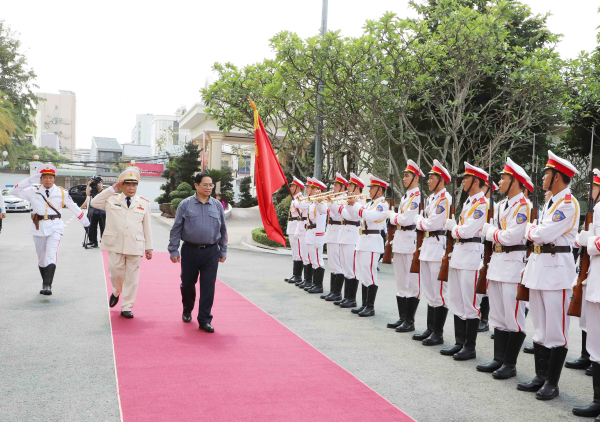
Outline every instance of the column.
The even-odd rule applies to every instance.
[[[224,133],[220,132],[211,132],[210,135],[211,140],[210,155],[210,168],[216,170],[220,170],[221,168],[222,144],[225,137]],[[215,192],[220,192],[220,182],[216,184]]]

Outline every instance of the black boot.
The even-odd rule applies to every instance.
[[[582,345],[581,356],[575,360],[566,362],[565,367],[572,369],[586,369],[590,366],[591,362],[590,360],[590,356],[586,349],[587,335],[586,331],[582,331]]]
[[[40,291],[39,293],[42,294],[44,294],[45,276],[46,271],[46,267],[40,267],[38,266],[42,279],[43,283],[43,287]]]
[[[348,299],[349,285],[350,279],[348,279],[344,278],[343,289],[344,289],[343,296],[342,298],[335,301],[334,300],[334,305],[340,305],[346,302]]]
[[[387,328],[391,328],[395,329],[399,327],[405,321],[407,312],[407,298],[403,297],[396,296],[397,306],[398,308],[399,318],[396,322],[387,324]]]
[[[378,289],[378,286],[373,284],[373,285],[368,286],[367,291],[367,306],[362,311],[357,314],[361,317],[375,316],[374,305]]]
[[[563,366],[567,355],[568,349],[564,347],[557,347],[551,349],[548,372],[548,376],[543,386],[536,394],[536,399],[541,400],[551,400],[559,395],[559,389],[558,384]]]
[[[480,312],[481,318],[478,329],[478,332],[482,332],[489,331],[489,322],[488,324],[490,307],[489,302],[489,298],[486,296],[484,296],[481,301],[480,308]]]
[[[534,348],[532,345],[531,347],[527,346],[523,348],[523,352],[527,354],[534,354]]]
[[[572,410],[573,414],[578,416],[589,417],[595,417],[600,415],[600,364],[592,361],[593,373],[593,401],[589,406],[574,407]]]
[[[356,298],[359,282],[357,279],[346,279],[346,283],[348,287],[348,299],[340,304],[340,308],[353,308],[357,305]]]
[[[49,264],[45,269],[45,275],[43,283],[43,290],[42,294],[47,295],[52,295],[52,293],[51,288],[55,272],[56,266],[55,264]]]
[[[585,375],[589,376],[593,376],[593,367],[591,364],[585,371]]]
[[[330,296],[326,297],[325,300],[328,301],[335,301],[342,300],[341,292],[344,281],[345,278],[343,274],[336,274],[336,276],[334,280],[334,286],[333,291]]]
[[[303,265],[303,261],[294,261],[293,268],[293,275],[289,280],[288,278],[287,283],[294,284],[302,280]]]
[[[293,273],[291,277],[285,278],[284,279],[285,282],[289,282],[290,280],[294,278],[295,262],[297,262],[293,260]]]
[[[415,330],[414,321],[415,323],[415,314],[419,304],[420,300],[415,297],[406,298],[407,305],[406,306],[406,318],[404,322],[397,329],[396,327],[396,332],[411,332]]]
[[[314,270],[313,279],[313,284],[311,288],[307,290],[307,288],[305,288],[305,290],[309,291],[307,292],[312,294],[323,293],[323,280],[325,271],[325,267],[318,267],[318,268]]]
[[[517,359],[526,335],[522,332],[510,332],[504,356],[504,362],[502,367],[492,373],[493,378],[498,379],[509,379],[517,375],[516,367]]]
[[[448,309],[442,306],[434,308],[434,329],[432,334],[421,343],[425,346],[432,346],[436,345],[443,344],[443,330],[448,312]]]
[[[548,377],[549,359],[550,359],[551,349],[536,343],[533,344],[536,376],[529,382],[525,383],[519,383],[516,388],[521,391],[536,392],[541,389]]]
[[[304,281],[301,283],[296,285],[301,289],[305,289],[304,288],[310,285],[312,286],[314,269],[313,270],[312,264],[309,264],[304,266]]]
[[[432,306],[428,305],[427,312],[427,326],[426,330],[419,334],[416,334],[412,336],[412,340],[422,341],[427,338],[433,333],[434,327],[434,309]]]
[[[325,299],[333,294],[335,282],[337,275],[338,274],[330,273],[330,286],[329,293],[325,294],[325,293],[320,296],[320,299]]]
[[[368,293],[368,287],[361,283],[362,289],[361,288],[362,298],[362,306],[360,307],[355,308],[351,310],[352,313],[357,314],[365,309],[367,301]]]
[[[468,360],[476,358],[476,342],[478,331],[480,321],[478,317],[473,319],[466,319],[466,340],[465,344],[461,350],[452,357],[456,360],[461,361]]]
[[[464,345],[466,341],[466,321],[455,315],[454,318],[455,342],[454,346],[440,350],[440,354],[447,356],[452,356],[461,350]]]
[[[311,265],[307,265],[309,266],[303,264],[303,266],[304,278],[300,280],[295,283],[295,286],[299,287],[304,283],[305,283],[307,275],[308,267]]]
[[[500,330],[496,328],[494,331],[494,357],[492,361],[488,363],[479,365],[475,368],[481,372],[491,373],[501,368],[504,362],[504,357],[506,353],[506,349],[509,341],[509,335],[512,334],[508,331]]]

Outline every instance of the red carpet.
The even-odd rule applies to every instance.
[[[154,253],[152,261],[143,260],[138,293],[134,309],[135,319],[129,320],[120,317],[120,304],[110,311],[120,397],[124,421],[303,421],[408,421],[412,419],[307,343],[283,325],[220,281],[217,282],[215,300],[213,309],[215,333],[209,334],[198,329],[195,309],[192,323],[186,324],[181,321],[180,266],[169,261],[167,253]],[[109,294],[112,290],[107,268],[107,252],[103,254]]]

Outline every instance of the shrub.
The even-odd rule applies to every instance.
[[[257,243],[267,246],[273,247],[277,247],[281,248],[282,245],[268,238],[265,231],[264,227],[260,227],[252,230],[252,239]],[[286,247],[290,248],[289,239],[286,235],[285,239],[286,241]]]
[[[289,195],[280,202],[280,203],[276,205],[276,211],[278,220],[283,233],[286,233],[289,214],[290,204],[291,206],[292,199],[290,195]]]
[[[182,198],[182,199],[186,198],[195,194],[195,190],[193,189],[189,183],[183,182],[181,183],[180,183],[176,190],[171,192],[170,195],[171,198]]]
[[[253,197],[250,192],[251,190],[251,177],[244,177],[240,183],[240,196],[239,207],[244,208],[255,206],[258,204],[257,199]]]
[[[174,211],[176,211],[181,202],[185,199],[183,198],[174,198],[171,202],[171,207],[172,207]]]

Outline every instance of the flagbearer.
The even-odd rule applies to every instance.
[[[587,247],[587,251],[590,256],[590,264],[587,276],[584,298],[587,316],[593,323],[586,326],[587,332],[587,347],[592,363],[593,389],[593,401],[589,406],[573,407],[574,415],[589,417],[600,415],[600,324],[597,323],[600,319],[600,200],[600,170],[594,169],[594,174],[592,190],[592,198],[594,205],[593,223],[587,231],[582,231],[579,235],[579,241],[582,246]],[[600,420],[600,416],[596,420]]]
[[[419,274],[410,273],[413,257],[416,247],[416,226],[414,222],[420,203],[419,177],[425,177],[417,164],[413,160],[408,160],[407,165],[404,171],[403,183],[407,191],[400,201],[397,214],[392,208],[389,213],[390,223],[397,226],[393,241],[393,264],[397,289],[396,299],[400,318],[396,322],[387,324],[387,328],[393,328],[398,332],[407,332],[414,331],[414,317],[420,301],[420,289]]]
[[[300,236],[296,236],[296,230],[301,218],[300,210],[295,207],[293,201],[301,197],[304,189],[304,183],[295,177],[293,177],[293,181],[290,185],[290,189],[292,197],[288,218],[287,233],[292,251],[293,265],[293,276],[284,280],[289,283],[296,283],[302,280],[302,272],[303,268],[302,251],[301,249],[305,249],[305,244],[301,247],[300,243],[305,241],[304,237]]]
[[[340,211],[340,207],[346,195],[337,195],[328,207],[329,223],[327,228],[326,235],[328,259],[331,274],[330,277],[330,293],[326,295],[322,295],[321,298],[327,301],[336,301],[341,299],[341,291],[344,281],[344,277],[341,265],[340,256],[340,245],[339,240],[341,229],[342,217]],[[334,182],[334,194],[345,192],[348,186],[348,182],[340,173],[336,173],[336,178]]]
[[[323,256],[323,247],[325,239],[325,232],[327,216],[327,204],[324,199],[320,200],[318,199],[310,202],[307,210],[306,237],[306,241],[309,258],[313,271],[313,277],[312,284],[303,289],[312,294],[323,292],[323,280],[325,270]],[[312,186],[311,195],[318,195],[324,191],[326,187],[322,182],[314,177],[311,182]]]
[[[385,228],[389,207],[385,197],[385,193],[388,183],[376,177],[371,176],[370,193],[371,201],[366,205],[361,205],[357,198],[348,198],[348,205],[353,208],[363,220],[363,225],[356,249],[355,265],[357,270],[358,278],[362,285],[362,306],[351,311],[362,317],[375,316],[374,305],[378,288],[377,281],[377,264],[379,256],[384,252],[384,241],[380,232]]]
[[[438,160],[434,160],[434,164],[429,174],[428,187],[433,193],[428,199],[423,215],[417,215],[415,219],[416,229],[424,232],[424,238],[420,253],[420,280],[423,291],[428,302],[427,323],[427,329],[420,334],[413,335],[413,340],[422,341],[425,346],[443,344],[443,330],[448,312],[447,297],[447,284],[438,279],[446,244],[446,234],[445,225],[449,215],[449,210],[453,200],[446,190],[446,184],[451,181],[450,173],[444,168]]]
[[[307,214],[309,205],[309,201],[300,201],[298,196],[292,202],[292,206],[297,210],[299,217],[298,223],[296,227],[295,234],[299,247],[299,255],[303,262],[304,274],[304,279],[298,280],[295,284],[297,287],[302,288],[312,284],[313,276],[313,271],[309,256],[308,249],[306,243],[306,228]],[[305,185],[306,189],[306,196],[310,196],[312,192],[312,178],[308,177]]]
[[[491,323],[494,330],[494,359],[488,363],[479,365],[475,368],[481,372],[492,372],[492,376],[497,379],[506,379],[516,376],[516,361],[526,336],[525,327],[525,303],[516,300],[518,286],[525,263],[527,247],[524,240],[530,209],[524,194],[529,177],[521,167],[508,158],[502,173],[500,192],[508,195],[495,210],[498,214],[493,224],[485,224],[483,230],[488,241],[494,242],[494,249],[488,270],[488,293],[491,311]]]
[[[32,221],[30,232],[33,236],[38,258],[38,267],[44,284],[39,294],[52,295],[51,289],[56,268],[59,243],[64,232],[64,224],[62,218],[62,208],[66,206],[78,219],[85,228],[91,224],[88,219],[63,188],[55,185],[57,169],[50,163],[39,165],[36,174],[22,181],[10,190],[10,194],[16,197],[24,199],[31,203],[32,211]],[[41,183],[40,187],[31,186],[35,183]]]
[[[356,295],[359,283],[357,273],[355,262],[356,252],[356,246],[358,242],[360,228],[362,219],[359,214],[358,210],[346,204],[343,204],[338,208],[342,218],[342,224],[338,241],[340,245],[340,263],[345,280],[343,300],[334,301],[334,305],[338,305],[342,308],[352,308],[356,307]],[[350,178],[348,186],[348,196],[355,196],[356,201],[354,204],[359,204],[361,209],[365,204],[364,198],[356,196],[362,194],[365,184],[356,174],[350,172]]]
[[[567,314],[572,292],[571,283],[577,274],[572,249],[578,229],[580,207],[577,200],[572,196],[570,185],[572,177],[579,172],[570,162],[557,156],[550,151],[543,179],[543,189],[551,192],[553,196],[545,205],[541,221],[527,224],[526,238],[534,243],[534,250],[529,259],[523,275],[523,284],[530,289],[529,304],[535,332],[533,339],[534,347],[536,378],[527,383],[519,383],[517,389],[524,391],[536,392],[536,398],[540,400],[550,400],[559,395],[558,383],[568,349],[568,340],[569,318]]]
[[[483,170],[465,162],[465,172],[462,184],[464,190],[469,196],[463,205],[459,224],[453,219],[447,219],[446,228],[455,240],[455,245],[450,262],[449,285],[449,304],[454,316],[456,345],[450,348],[441,350],[440,354],[451,356],[456,360],[467,360],[476,358],[475,346],[480,320],[480,309],[481,295],[475,293],[483,253],[482,228],[485,223],[488,210],[488,205],[483,188],[488,181],[488,174]]]

